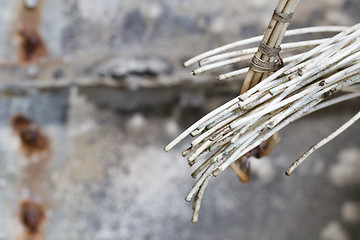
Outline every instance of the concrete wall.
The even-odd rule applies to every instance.
[[[197,54],[220,45],[262,33],[267,25],[277,1],[253,0],[234,1],[176,0],[143,1],[139,0],[65,0],[27,1],[28,7],[37,1],[36,10],[23,8],[23,1],[0,0],[0,60],[0,107],[0,239],[24,239],[27,232],[19,218],[22,201],[29,200],[42,206],[47,216],[35,235],[44,239],[132,239],[358,239],[360,218],[359,185],[360,155],[359,124],[355,125],[344,134],[317,152],[289,179],[283,173],[290,163],[306,149],[337,127],[359,109],[358,100],[327,109],[298,121],[282,131],[282,142],[269,158],[253,162],[254,180],[246,185],[240,184],[232,172],[227,171],[213,181],[206,192],[198,224],[190,224],[192,207],[183,200],[194,181],[190,176],[191,170],[180,154],[186,142],[166,155],[162,150],[164,145],[201,116],[237,95],[241,85],[241,79],[226,83],[218,83],[215,79],[217,71],[194,77],[181,67],[183,61]],[[360,21],[360,4],[355,0],[326,0],[316,1],[302,0],[290,28],[325,24],[350,25]],[[11,118],[20,112],[36,123],[51,144],[44,154],[27,155],[19,136],[10,125]],[[30,59],[18,55],[27,49],[22,48],[24,39],[18,36],[23,24],[38,33]],[[137,66],[150,66],[151,72]]]

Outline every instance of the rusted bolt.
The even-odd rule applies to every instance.
[[[48,139],[42,131],[40,127],[31,120],[24,115],[20,114],[13,116],[11,124],[15,132],[20,136],[21,144],[26,154],[26,155],[30,156],[36,153],[44,152],[49,150],[50,144]]]
[[[32,147],[38,149],[42,149],[46,148],[47,144],[46,138],[43,137],[41,132],[38,126],[32,124],[32,125],[29,126],[29,128],[25,129],[22,131],[20,133],[21,140],[27,145],[30,147]]]
[[[47,56],[47,49],[43,40],[39,33],[38,33],[36,29],[22,27],[18,31],[18,35],[20,39],[20,42],[18,55],[18,59],[20,62],[31,63],[36,63],[40,61],[42,59]]]
[[[21,202],[20,203],[20,220],[23,225],[26,229],[29,234],[34,234],[38,233],[41,226],[45,219],[45,212],[44,207],[40,204],[30,200],[25,200]]]
[[[53,73],[53,78],[55,79],[59,79],[63,78],[64,74],[64,73],[63,69],[59,68],[60,69],[56,69]]]

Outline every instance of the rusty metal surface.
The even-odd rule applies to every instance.
[[[162,147],[183,129],[207,112],[220,105],[238,93],[241,82],[219,83],[214,79],[218,72],[194,78],[180,66],[185,59],[216,46],[262,33],[277,1],[240,1],[230,0],[209,2],[205,0],[159,1],[126,0],[122,1],[59,0],[0,0],[0,109],[0,239],[39,239],[67,240],[72,239],[279,239],[336,239],[343,240],[359,238],[360,211],[344,211],[359,201],[359,178],[347,168],[346,159],[350,159],[354,170],[360,170],[355,160],[360,158],[359,125],[355,125],[346,133],[314,155],[291,179],[284,176],[283,171],[302,151],[345,121],[359,106],[359,100],[335,107],[300,120],[282,132],[282,140],[278,148],[262,162],[255,163],[252,183],[242,186],[230,171],[214,180],[205,197],[199,224],[190,224],[191,210],[183,199],[193,182],[185,160],[180,157],[180,147],[170,154],[163,153]],[[349,25],[358,22],[360,6],[356,0],[311,1],[303,0],[294,18],[292,28],[325,24]],[[15,123],[20,117],[26,118],[21,127]],[[349,170],[352,177],[344,176]]]

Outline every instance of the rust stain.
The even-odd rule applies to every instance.
[[[39,33],[38,33],[36,29],[29,29],[25,27],[23,27],[19,29],[17,33],[19,37],[18,60],[19,62],[24,63],[37,63],[48,55],[47,49],[43,40]]]
[[[50,142],[47,136],[43,132],[41,128],[29,118],[22,114],[16,114],[11,120],[11,125],[14,131],[18,134],[21,141],[21,146],[24,151],[26,156],[30,157],[35,154],[49,152],[50,148]]]
[[[20,221],[26,230],[24,237],[24,239],[29,240],[38,240],[42,239],[42,235],[40,230],[42,225],[45,220],[45,207],[40,204],[31,200],[24,200],[20,202],[20,210],[19,217]]]
[[[15,34],[18,40],[17,62],[28,64],[29,63],[37,63],[49,55],[47,49],[45,42],[42,37],[38,30],[41,23],[41,14],[43,2],[44,1],[38,0],[35,5],[30,7],[25,3],[26,1],[21,0],[18,5],[16,13],[15,30]]]
[[[44,237],[44,233],[40,231],[45,219],[45,211],[44,202],[49,206],[49,200],[50,196],[48,192],[46,181],[49,171],[49,165],[51,158],[51,146],[49,138],[45,135],[39,125],[35,123],[32,119],[23,114],[17,114],[12,117],[10,122],[12,129],[19,136],[21,150],[23,150],[26,158],[26,165],[22,168],[21,181],[21,188],[27,189],[30,195],[38,197],[42,203],[28,199],[22,200],[19,204],[19,219],[25,230],[20,237],[21,240],[42,240]]]

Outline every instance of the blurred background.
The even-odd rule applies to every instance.
[[[203,0],[104,0],[100,1],[80,0],[0,0],[0,185],[0,239],[41,239],[64,240],[95,239],[99,240],[122,239],[294,239],[315,239],[338,240],[360,239],[360,125],[356,124],[343,134],[311,156],[291,177],[286,177],[284,171],[300,154],[339,126],[357,112],[360,106],[358,99],[329,108],[300,120],[281,131],[282,142],[268,158],[252,161],[253,180],[244,186],[229,169],[209,185],[205,194],[198,224],[191,224],[192,207],[184,199],[195,181],[190,176],[191,171],[181,153],[188,146],[186,141],[168,153],[163,153],[163,147],[187,127],[208,112],[231,99],[240,92],[241,78],[219,83],[216,78],[218,71],[193,77],[189,70],[181,68],[184,60],[215,47],[241,39],[262,34],[270,19],[278,0],[207,1]],[[352,25],[360,21],[360,2],[356,0],[301,0],[290,28],[325,25]]]

